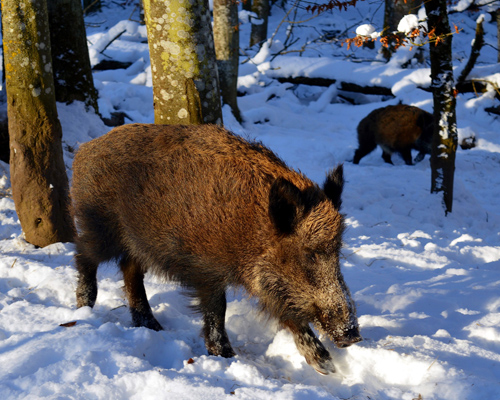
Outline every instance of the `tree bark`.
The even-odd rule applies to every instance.
[[[47,0],[50,29],[51,51],[53,64],[56,101],[68,104],[76,100],[84,102],[87,107],[93,107],[98,114],[97,93],[94,85],[87,43],[86,31],[84,23],[82,6],[80,0]]]
[[[239,34],[238,3],[234,0],[213,0],[214,35],[215,49],[222,98],[223,102],[231,107],[234,117],[241,123],[242,119],[237,102],[237,84],[239,60]]]
[[[385,0],[384,23],[384,33],[392,33],[397,31],[398,25],[401,20],[405,15],[412,14],[417,14],[418,11],[422,4],[422,0]],[[391,56],[396,50],[394,46],[394,41],[388,41],[388,47],[382,47],[382,53],[386,60],[390,60]]]
[[[144,0],[144,4],[152,71],[155,120],[156,124],[196,124],[209,123],[222,124],[222,116],[219,86],[210,14],[207,0]]]
[[[483,26],[484,18],[477,22],[476,26],[476,30],[475,37],[472,47],[470,56],[468,61],[457,80],[457,86],[463,84],[465,80],[469,74],[472,70],[480,54],[481,49],[484,44],[484,30]]]
[[[270,0],[252,0],[252,11],[258,16],[259,20],[257,21],[252,21],[250,42],[250,46],[258,44],[262,44],[267,38],[268,23],[268,19],[270,10]]]
[[[496,14],[497,32],[497,49],[499,49],[497,55],[497,60],[500,64],[500,8],[496,10]]]
[[[47,10],[45,0],[2,0],[2,13],[10,144],[10,160],[11,182],[15,206],[25,237],[28,242],[41,247],[57,242],[72,241],[73,228],[68,211],[68,182],[64,164],[61,140],[62,130],[58,119],[55,99],[50,48],[50,39]]]
[[[447,13],[446,0],[425,1],[425,7],[428,18],[429,30],[435,29],[436,36],[442,39],[437,43],[430,42],[431,80],[431,86],[433,90],[434,118],[435,122],[431,156],[431,193],[443,192],[443,203],[446,214],[452,211],[456,148],[458,140],[457,133],[455,105],[456,105],[455,92],[452,64],[452,38]]]

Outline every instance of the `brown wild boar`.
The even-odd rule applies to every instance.
[[[412,165],[411,148],[420,151],[415,158],[415,162],[422,161],[426,154],[430,154],[434,127],[432,114],[413,106],[405,105],[400,104],[377,109],[373,111],[360,122],[357,128],[359,146],[354,155],[353,163],[357,165],[363,157],[370,153],[379,145],[383,151],[382,157],[385,162],[392,164],[391,156],[393,152],[399,152],[407,165]]]
[[[180,282],[199,300],[197,307],[203,316],[205,344],[209,354],[227,357],[235,356],[225,329],[226,287],[233,285],[243,286],[249,294],[257,298],[263,311],[275,318],[292,333],[298,349],[310,365],[323,374],[335,371],[331,356],[313,332],[310,323],[329,336],[341,348],[361,340],[354,304],[340,269],[339,257],[345,220],[339,212],[344,181],[342,165],[330,172],[321,188],[303,175],[292,170],[272,152],[260,144],[248,142],[217,126],[171,126],[134,124],[120,127],[82,146],[73,161],[72,212],[77,227],[76,248],[76,265],[79,275],[76,293],[78,307],[95,305],[97,293],[96,272],[99,264],[108,260],[117,260],[123,273],[125,288],[134,325],[161,331],[161,326],[152,314],[143,283],[145,272]]]

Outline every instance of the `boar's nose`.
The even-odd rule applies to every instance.
[[[336,341],[337,346],[340,348],[344,348],[348,347],[353,344],[357,343],[363,340],[359,332],[358,328],[352,328],[347,331],[343,337]]]

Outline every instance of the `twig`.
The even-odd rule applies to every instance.
[[[125,30],[124,30],[121,32],[112,39],[100,52],[102,55],[104,51],[116,40],[124,33],[127,31]]]
[[[83,14],[86,15],[87,11],[96,4],[99,0],[95,0],[84,9],[83,10]]]
[[[438,359],[439,357],[439,356],[435,358],[437,359],[434,359],[434,360],[430,365],[427,370],[431,370],[430,369]]]

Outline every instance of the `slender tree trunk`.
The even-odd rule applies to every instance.
[[[87,43],[86,31],[84,23],[82,5],[80,0],[47,0],[49,16],[51,48],[56,96],[56,101],[68,104],[76,100],[84,102],[87,107],[92,107],[98,113],[97,92],[94,85]]]
[[[213,0],[214,36],[215,48],[221,91],[223,102],[231,107],[233,114],[238,121],[242,122],[241,115],[237,103],[237,85],[239,58],[239,36],[238,3],[234,0]]]
[[[156,124],[194,124],[211,123],[222,124],[222,117],[219,86],[210,14],[207,0],[144,0],[144,4],[152,71],[155,120]]]
[[[259,21],[252,21],[251,33],[250,42],[250,46],[263,43],[267,39],[268,21],[269,14],[270,10],[270,0],[252,0],[252,11],[258,15]]]
[[[41,247],[60,241],[71,241],[73,232],[71,220],[68,213],[68,184],[61,145],[62,131],[57,114],[52,71],[48,17],[45,0],[2,0],[2,13],[10,142],[10,164],[12,191],[16,209],[26,241]]]
[[[446,0],[424,2],[428,20],[429,30],[435,29],[435,34],[443,40],[438,43],[430,43],[431,77],[431,86],[433,90],[434,116],[435,123],[431,157],[431,193],[443,192],[443,202],[446,214],[452,211],[455,162],[457,143],[457,132],[455,107],[456,103],[452,63],[452,38],[447,13]]]
[[[476,22],[476,31],[474,40],[472,45],[471,52],[469,59],[467,63],[457,80],[457,86],[460,86],[466,79],[472,70],[480,54],[480,52],[484,44],[484,30],[483,26],[484,18],[482,17]]]
[[[496,10],[496,14],[497,32],[497,49],[499,49],[497,55],[497,60],[500,64],[500,8]]]

